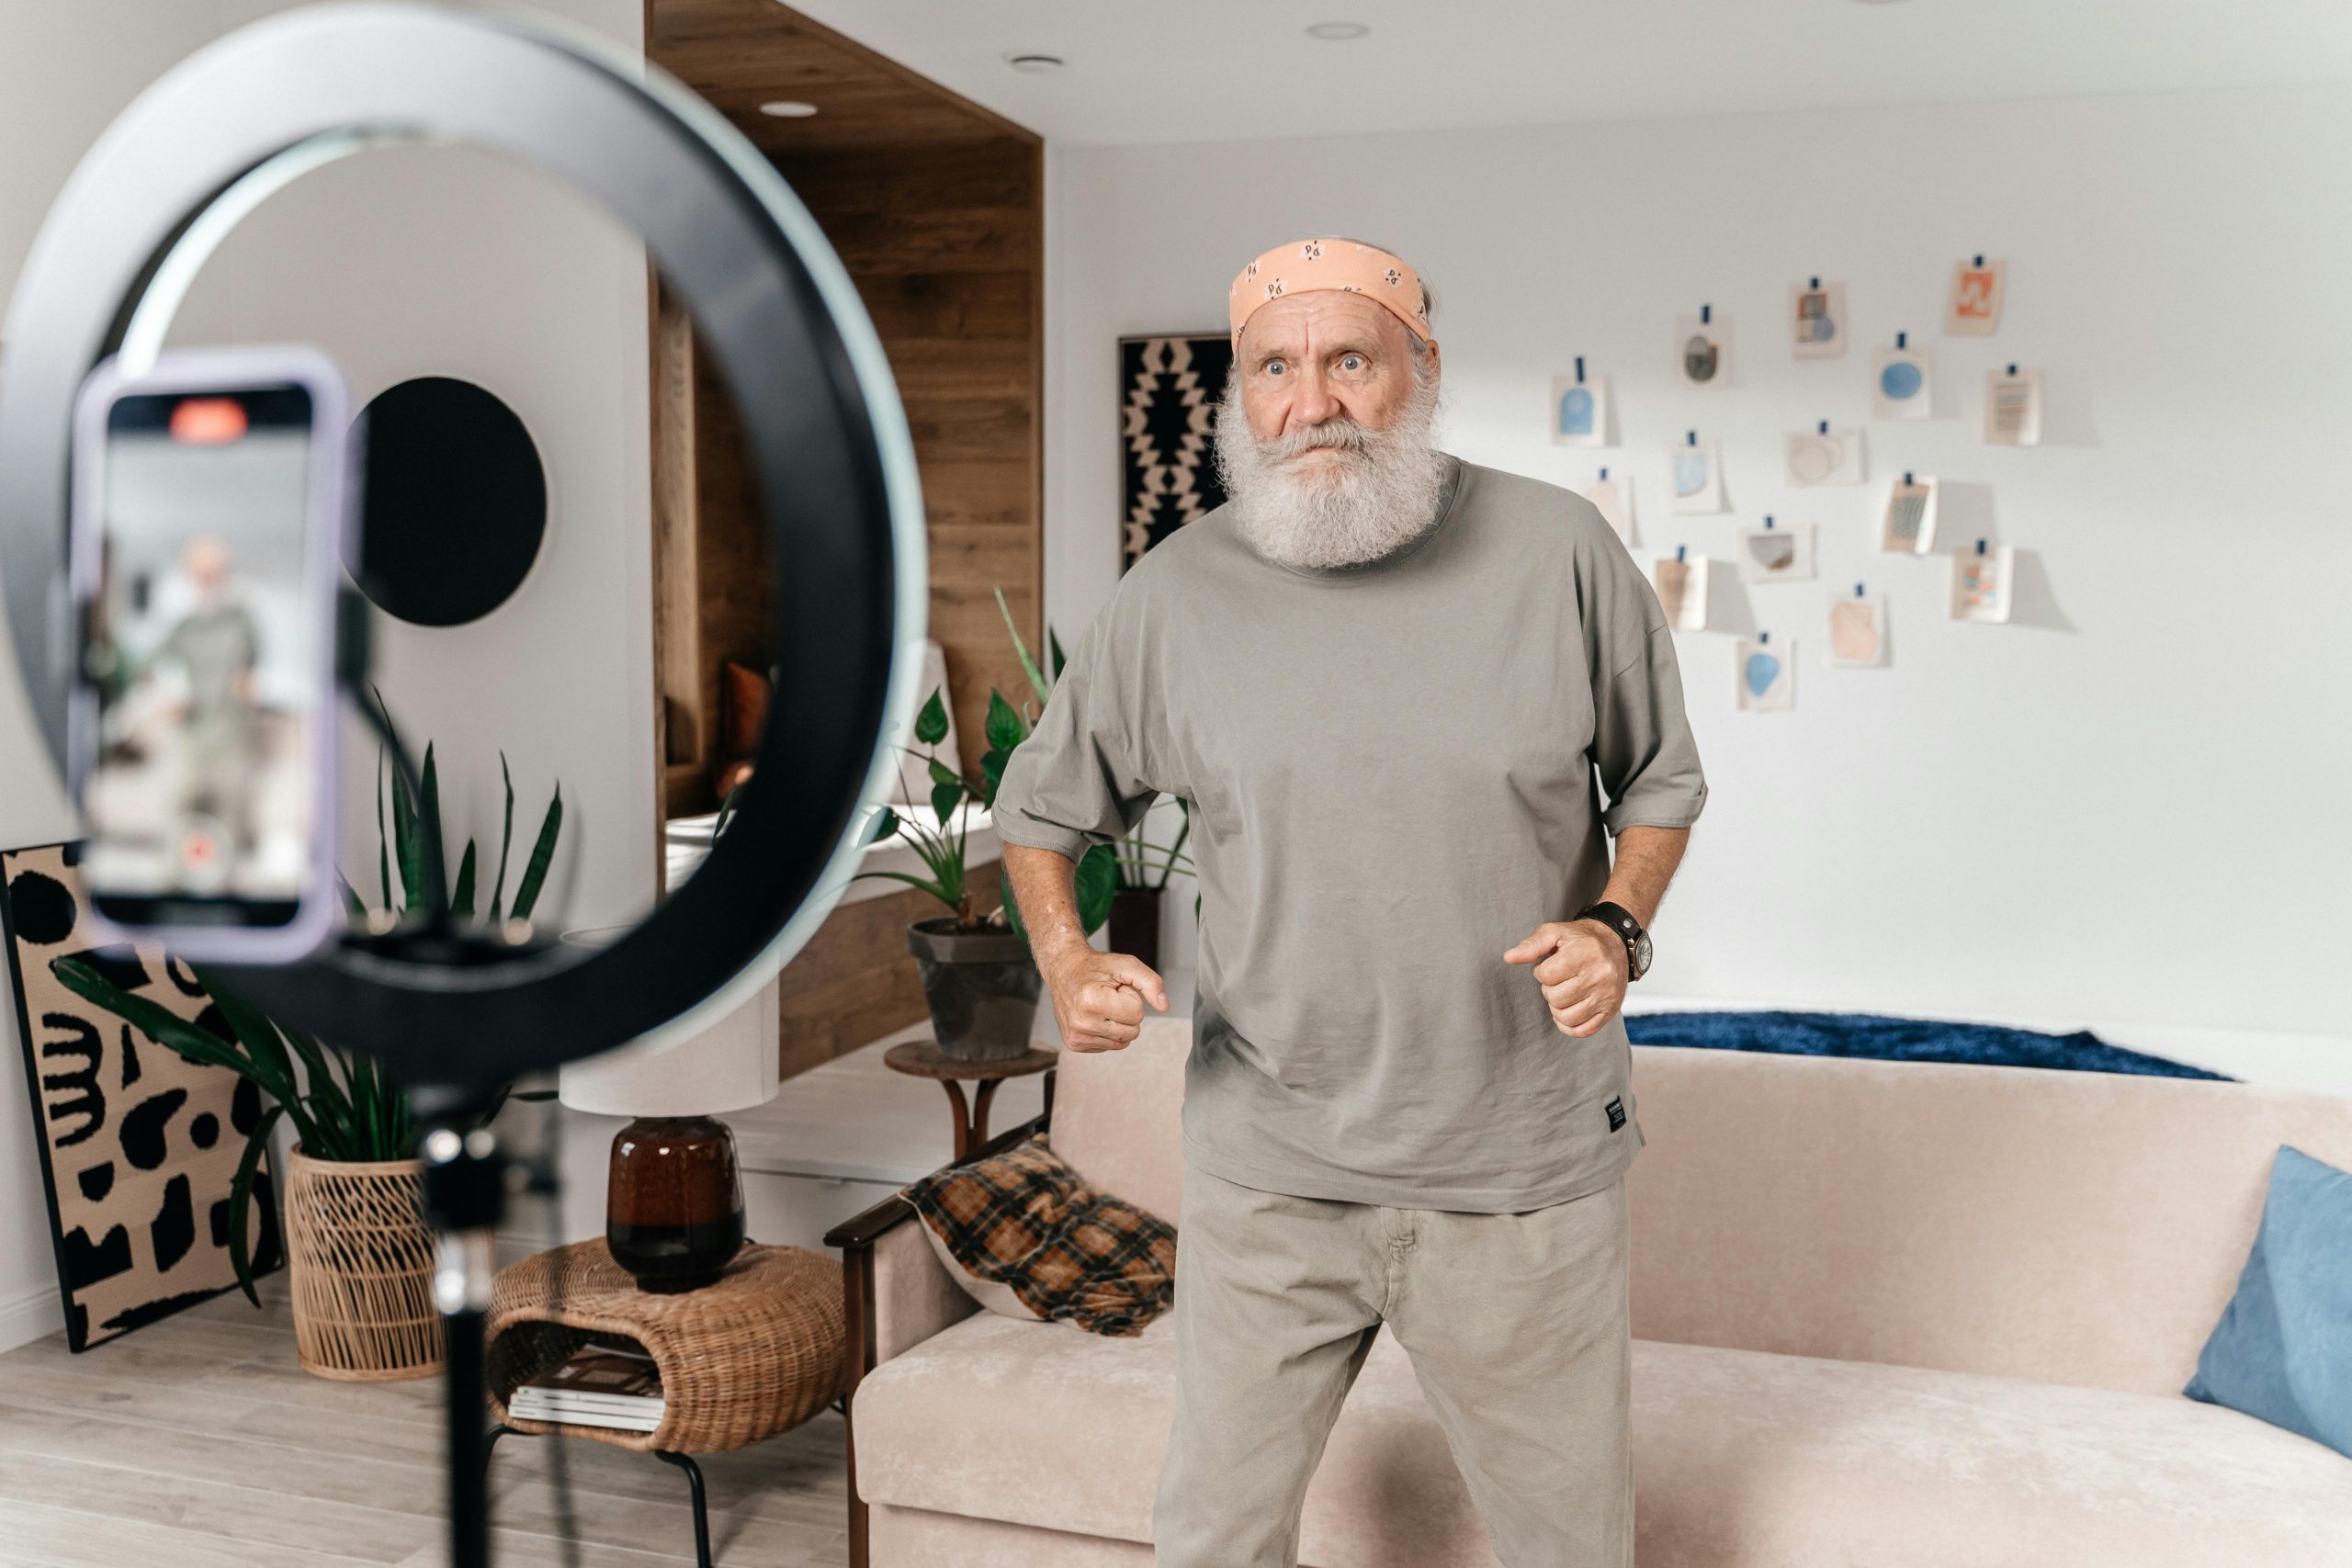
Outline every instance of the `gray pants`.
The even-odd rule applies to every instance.
[[[1173,1312],[1179,1372],[1175,1413],[1154,1513],[1155,1562],[1162,1568],[1294,1568],[1304,1495],[1342,1403],[1384,1322],[1406,1350],[1504,1568],[1630,1568],[1633,1560],[1633,1486],[1627,1437],[1630,1393],[1627,1208],[1623,1180],[1582,1198],[1517,1214],[1403,1209],[1272,1194],[1228,1182],[1186,1165]]]

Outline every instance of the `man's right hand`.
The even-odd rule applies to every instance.
[[[1044,970],[1065,1046],[1077,1053],[1121,1050],[1139,1035],[1146,999],[1163,1013],[1170,1008],[1161,976],[1134,955],[1101,952],[1088,946],[1073,950]]]

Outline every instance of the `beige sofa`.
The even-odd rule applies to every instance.
[[[2352,1460],[2247,1416],[2178,1394],[2246,1257],[2278,1144],[2352,1168],[2352,1100],[2205,1081],[1636,1047],[1634,1085],[1647,1144],[1633,1166],[1634,1453],[1641,1568],[2177,1565],[2252,1568],[2352,1563]],[[1160,1332],[1124,1341],[979,1313],[942,1268],[900,1204],[842,1228],[863,1375],[853,1405],[853,1550],[876,1568],[1132,1568],[1149,1563],[1151,1506],[1169,1412],[1172,1348]],[[1346,1405],[1306,1501],[1300,1559],[1317,1568],[1464,1568],[1496,1562],[1404,1355],[1383,1335]],[[1051,1116],[1051,1142],[1083,1175],[1181,1225],[1179,1114],[1189,1020],[1154,1017],[1127,1052],[1067,1058]]]

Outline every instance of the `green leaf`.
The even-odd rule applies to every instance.
[[[914,739],[925,745],[936,745],[946,738],[948,720],[940,688],[934,688],[916,716],[914,727]]]
[[[944,779],[935,779],[931,796],[932,807],[943,828],[950,821],[966,794],[962,781],[951,773]]]
[[[882,807],[876,819],[875,829],[867,840],[867,843],[878,842],[897,833],[900,825],[899,819],[893,808],[886,805]]]
[[[984,807],[993,810],[1001,784],[1004,769],[1009,763],[1012,753],[1009,750],[995,750],[983,753],[981,761],[984,787],[981,798]]]
[[[441,831],[438,783],[434,744],[429,740],[421,771],[422,802],[418,811],[416,838],[421,873],[426,866],[425,857],[431,856],[431,876],[424,880],[420,891],[427,897],[438,897],[442,903],[431,912],[436,914],[447,914],[446,841]]]
[[[1001,586],[994,590],[995,598],[1021,662],[1041,704],[1048,695],[1051,683],[1038,668],[1012,616]]]
[[[455,886],[450,895],[450,913],[456,917],[470,918],[474,913],[477,849],[473,840],[469,838],[463,852]]]
[[[1094,844],[1080,858],[1074,877],[1077,909],[1081,930],[1091,936],[1108,918],[1118,882],[1117,852],[1109,844]]]
[[[272,1105],[258,1121],[248,1138],[235,1172],[230,1200],[229,1248],[238,1284],[251,1303],[259,1309],[261,1303],[254,1282],[248,1230],[248,1219],[259,1161],[268,1146],[269,1137],[284,1109],[283,1105]]]
[[[363,922],[368,913],[366,906],[347,879],[338,873],[337,881],[345,898],[346,912],[359,921]]]
[[[1057,682],[1066,663],[1064,652],[1057,636],[1053,634],[1049,626],[1049,640],[1051,647],[1051,665],[1054,680]]]
[[[387,845],[390,841],[385,831],[384,808],[384,784],[385,753],[379,745],[376,798],[377,825],[379,843],[379,864],[382,908],[389,911],[394,908],[391,892]]]
[[[1027,737],[1028,728],[1022,716],[998,690],[991,688],[984,728],[984,739],[990,748],[1009,751]]]
[[[1012,879],[1002,873],[1000,862],[1000,891],[1009,928],[1026,943],[1028,935],[1015,898]]]
[[[519,884],[512,911],[512,918],[527,920],[535,908],[549,868],[560,829],[563,812],[559,782]]]
[[[391,780],[394,854],[398,866],[403,908],[413,908],[419,904],[423,876],[422,851],[416,829],[416,803],[404,772],[395,767]]]
[[[926,892],[953,908],[956,902],[941,882],[928,881],[910,874],[879,870],[856,873],[845,880],[853,881],[867,877],[877,877],[899,881]]]
[[[493,925],[500,922],[514,819],[514,795],[507,760],[502,749],[500,755],[504,802],[500,854],[496,883],[489,910],[489,919]]]

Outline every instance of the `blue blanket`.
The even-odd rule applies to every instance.
[[[2086,1030],[2060,1035],[1998,1026],[1855,1013],[1773,1011],[1689,1011],[1625,1015],[1629,1038],[1637,1044],[1760,1051],[1785,1054],[1997,1065],[2233,1081],[2223,1075],[2105,1043]]]

